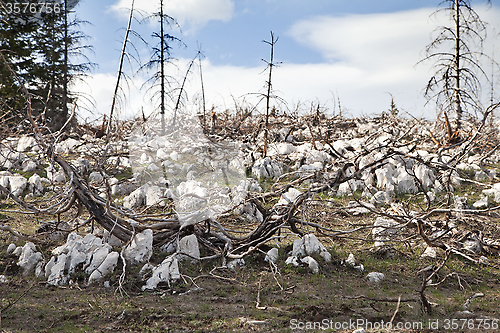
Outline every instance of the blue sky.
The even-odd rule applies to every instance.
[[[280,38],[275,49],[275,59],[281,63],[274,73],[273,85],[278,95],[287,102],[283,109],[307,111],[311,103],[319,103],[329,109],[328,113],[338,112],[337,99],[341,102],[345,113],[354,116],[376,114],[388,109],[392,93],[399,108],[417,117],[424,116],[431,119],[434,115],[434,105],[424,106],[423,88],[431,75],[431,63],[414,66],[424,55],[423,50],[431,40],[433,30],[439,25],[446,23],[446,18],[430,17],[440,0],[236,0],[165,0],[165,12],[177,19],[181,29],[172,28],[169,32],[183,40],[185,47],[174,46],[172,51],[176,61],[176,67],[169,67],[169,73],[180,80],[187,67],[187,63],[197,52],[199,44],[205,57],[203,61],[203,75],[208,105],[220,110],[234,108],[234,102],[256,104],[258,99],[247,94],[262,91],[266,78],[264,60],[269,58],[269,46],[261,41],[270,39],[270,31]],[[89,58],[100,66],[90,74],[86,85],[79,84],[76,89],[91,94],[97,104],[93,115],[82,111],[82,118],[89,120],[109,112],[121,47],[128,14],[125,8],[130,6],[131,0],[100,1],[96,0],[81,0],[75,10],[79,18],[91,22],[83,30],[93,38],[88,41],[95,49]],[[500,31],[500,0],[494,0],[490,9],[484,7],[485,1],[473,0],[473,4],[483,19],[491,24],[485,51],[500,61],[500,38],[494,38]],[[147,115],[157,109],[157,103],[151,103],[145,91],[139,89],[147,77],[133,76],[132,84],[127,92],[128,100],[121,107],[120,118],[137,115],[142,108]],[[197,69],[190,77],[187,92],[188,98],[187,109],[195,110],[196,99],[201,94]],[[147,38],[159,25],[134,23],[132,27]],[[136,7],[150,12],[157,8],[157,0],[136,0]],[[148,49],[136,40],[139,56],[143,62],[148,58]]]

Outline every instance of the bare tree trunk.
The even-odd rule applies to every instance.
[[[160,108],[161,120],[161,135],[165,134],[165,95],[164,60],[164,33],[163,10],[163,0],[160,0],[160,57],[160,61],[161,81],[160,86],[161,84],[161,104]]]
[[[271,33],[271,42],[265,42],[271,46],[270,58],[270,62],[268,63],[269,67],[269,76],[267,84],[266,105],[266,116],[265,120],[264,139],[264,156],[267,156],[268,137],[269,112],[270,108],[270,100],[272,88],[272,69],[274,65],[273,61],[274,57],[274,46],[277,41],[274,37],[272,30]]]
[[[460,60],[461,56],[460,49],[460,7],[459,0],[454,0],[455,12],[455,25],[456,29],[455,44],[455,57],[454,61],[455,73],[455,81],[453,101],[454,108],[455,114],[455,130],[458,131],[461,127],[461,123],[462,113],[460,97],[460,75],[461,77]]]
[[[132,0],[128,23],[122,48],[120,59],[118,74],[112,101],[111,109],[106,134],[109,134],[113,118],[113,114],[115,107],[122,73],[124,57],[125,57],[127,43],[133,16],[134,4],[134,0]]]
[[[62,98],[63,118],[63,124],[67,120],[68,114],[68,105],[67,107],[68,99],[68,45],[69,41],[68,34],[68,19],[67,0],[65,0],[64,3],[64,44],[63,42],[64,47],[63,56],[64,56],[63,75],[63,94]]]
[[[206,128],[206,110],[205,95],[203,78],[202,73],[202,65],[201,58],[202,54],[201,53],[201,48],[199,52],[198,50],[199,67],[200,75],[201,86],[202,98],[203,118],[203,130],[207,129]]]

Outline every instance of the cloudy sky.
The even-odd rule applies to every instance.
[[[273,73],[273,85],[275,92],[286,104],[279,105],[282,110],[308,112],[312,102],[328,109],[327,114],[339,113],[339,100],[344,113],[353,116],[378,114],[389,108],[392,94],[399,109],[416,117],[432,118],[435,113],[433,104],[424,105],[423,89],[432,73],[432,62],[415,65],[425,56],[424,49],[431,42],[434,29],[443,24],[448,24],[449,16],[431,16],[442,0],[307,0],[165,0],[165,12],[176,20],[179,26],[171,27],[168,32],[182,40],[185,46],[171,44],[175,66],[168,67],[168,74],[181,81],[189,62],[200,48],[203,54],[202,70],[207,106],[221,110],[234,108],[234,103],[256,105],[267,79],[265,59],[269,59],[269,46],[263,40],[270,40],[270,30],[278,37],[274,57],[281,64]],[[119,61],[131,0],[102,1],[98,0],[81,0],[74,10],[79,18],[91,22],[82,29],[92,38],[87,42],[93,46],[95,52],[88,57],[99,66],[86,80],[86,84],[79,84],[74,88],[92,96],[96,106],[92,113],[80,111],[82,120],[90,120],[109,113]],[[147,116],[159,108],[156,102],[151,102],[146,89],[140,89],[149,74],[133,74],[140,64],[134,62],[125,68],[131,78],[126,101],[121,105],[120,118],[131,117],[143,111]],[[472,4],[484,21],[489,23],[488,39],[484,51],[500,62],[500,0],[493,0],[491,6],[486,6],[486,1],[472,0]],[[201,92],[199,68],[195,65],[187,83],[188,109],[193,109]],[[159,24],[134,21],[131,27],[149,41],[152,33],[159,30]],[[158,11],[158,0],[138,0],[135,5],[144,15]],[[142,64],[149,59],[148,48],[137,39],[133,40],[137,51],[128,49]],[[483,90],[484,100],[488,99],[490,87],[486,86]],[[487,62],[484,69],[490,75],[493,67]],[[171,101],[167,109],[172,109],[173,105]]]

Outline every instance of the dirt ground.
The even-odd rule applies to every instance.
[[[385,253],[375,253],[360,247],[356,250],[348,248],[365,267],[365,271],[361,273],[343,263],[348,254],[342,242],[332,242],[330,250],[334,260],[330,263],[321,262],[320,273],[312,274],[304,267],[295,268],[283,265],[290,247],[281,248],[277,266],[279,273],[273,274],[269,263],[265,262],[263,254],[258,253],[246,259],[246,265],[234,271],[222,268],[213,270],[218,263],[185,263],[181,268],[184,277],[173,286],[163,285],[154,292],[143,292],[140,288],[143,283],[135,270],[128,272],[122,289],[117,288],[121,266],[110,280],[110,288],[84,285],[84,276],[73,276],[73,280],[80,283],[69,287],[54,287],[32,277],[24,278],[19,274],[14,257],[5,256],[7,243],[4,235],[0,249],[0,272],[7,276],[9,283],[0,283],[1,328],[3,332],[251,332],[315,332],[319,331],[352,332],[356,328],[368,328],[367,332],[495,332],[500,318],[500,276],[497,269],[473,266],[459,258],[451,258],[439,274],[441,278],[453,272],[461,272],[437,286],[427,288],[426,295],[433,306],[432,314],[422,314],[418,293],[423,278],[416,273],[431,262],[395,248],[388,248]],[[386,278],[379,285],[368,284],[365,274],[372,271],[384,272]],[[474,300],[468,309],[473,313],[467,316],[460,312],[466,299],[479,291],[485,295]],[[393,327],[402,329],[387,330],[391,317]],[[484,327],[489,322],[490,330]],[[402,301],[397,305],[399,295]],[[161,255],[154,260],[162,260]]]

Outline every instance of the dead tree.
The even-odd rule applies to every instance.
[[[482,49],[482,45],[486,37],[486,23],[482,21],[478,14],[472,7],[469,0],[447,0],[442,2],[446,7],[437,10],[436,14],[443,12],[449,12],[452,17],[452,25],[439,27],[437,37],[426,48],[427,56],[418,63],[429,60],[434,60],[435,73],[430,79],[425,90],[425,96],[430,100],[435,100],[439,111],[449,118],[452,114],[454,127],[447,138],[450,143],[458,142],[458,133],[462,127],[462,119],[465,114],[477,115],[484,112],[480,99],[480,78],[487,78],[479,59],[484,56]]]

